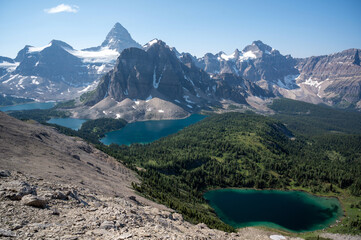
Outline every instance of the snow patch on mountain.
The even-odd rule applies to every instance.
[[[242,53],[239,57],[239,59],[241,62],[244,61],[251,59],[256,59],[257,57],[253,51],[249,51]]]
[[[51,45],[52,47],[52,43],[51,41],[48,45],[41,47],[29,47],[28,49],[28,53],[39,52],[45,49],[46,48],[50,47]]]
[[[251,51],[243,52],[238,52],[238,50],[237,50],[232,53],[233,54],[227,55],[222,52],[218,58],[218,60],[231,61],[231,60],[236,61],[238,61],[237,60],[241,62],[251,59],[256,59],[257,57],[255,53],[256,52]],[[237,57],[238,54],[238,59]]]
[[[302,83],[304,84],[318,88],[320,88],[322,83],[323,82],[320,82],[312,80],[311,76],[310,78],[309,78],[304,82]]]
[[[279,78],[277,84],[277,85],[282,88],[287,89],[294,89],[298,87],[298,85],[296,83],[297,78],[301,75],[298,74],[296,75],[288,75],[284,77],[283,81],[282,82]]]
[[[153,97],[151,96],[153,95],[149,95],[146,99],[146,102],[150,101]]]
[[[116,50],[112,49],[110,49],[107,47],[103,47],[98,51],[77,50],[68,49],[64,48],[64,50],[65,50],[71,54],[79,58],[81,58],[84,63],[109,63],[113,62],[118,58],[119,54]]]
[[[158,39],[154,39],[150,41],[144,45],[143,44],[143,48],[148,48],[153,45],[157,43],[159,40]]]
[[[189,96],[185,95],[183,96],[184,100],[188,103],[190,103],[194,104],[194,102],[190,100],[189,101]]]
[[[232,53],[231,55],[227,55],[224,53],[221,54],[220,58],[226,61],[233,60],[237,59],[236,58],[236,52]]]

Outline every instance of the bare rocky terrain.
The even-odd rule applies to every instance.
[[[74,118],[95,119],[103,117],[114,118],[118,119],[120,118],[124,119],[128,122],[151,120],[160,120],[184,118],[189,116],[189,113],[180,107],[171,102],[165,101],[161,99],[157,98],[153,98],[149,100],[132,100],[128,98],[125,99],[120,102],[115,101],[112,97],[106,97],[101,101],[91,107],[84,106],[80,106],[70,110]]]
[[[66,136],[58,133],[53,129],[34,122],[24,122],[20,121],[0,112],[0,238],[9,239],[261,239],[296,239],[287,237],[281,238],[273,238],[278,234],[273,232],[254,228],[244,228],[235,233],[226,233],[218,230],[210,229],[204,224],[195,225],[185,221],[181,215],[166,207],[150,201],[136,194],[130,187],[132,182],[138,182],[137,176],[123,165],[80,139]]]

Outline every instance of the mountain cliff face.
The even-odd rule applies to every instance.
[[[188,67],[182,63],[165,43],[159,40],[152,40],[145,48],[145,50],[134,48],[125,49],[121,54],[113,70],[106,74],[94,93],[89,97],[85,103],[87,105],[93,105],[108,96],[119,102],[127,98],[132,99],[149,100],[155,97],[178,104],[186,107],[190,110],[202,107],[213,101],[215,92],[210,77],[205,72],[194,66]]]
[[[216,96],[221,99],[228,99],[241,104],[248,104],[247,99],[250,96],[255,96],[261,98],[267,98],[276,97],[273,93],[263,89],[253,82],[243,78],[234,74],[226,73],[221,74],[213,75],[213,79],[216,80],[217,84]]]
[[[359,53],[360,49],[350,49],[341,52],[329,55],[299,59],[298,58],[296,67],[300,70],[300,75],[297,80],[298,84],[304,87],[308,87],[309,91],[315,94],[330,104],[342,107],[355,107],[359,109],[361,108],[361,70]]]
[[[94,118],[102,116],[124,118],[128,121],[154,119],[163,119],[184,117],[193,112],[197,112],[202,109],[209,109],[215,106],[220,107],[222,101],[232,101],[239,104],[248,104],[246,99],[250,96],[265,98],[275,96],[254,83],[232,73],[215,74],[211,76],[197,66],[191,54],[178,54],[176,50],[168,46],[162,41],[155,39],[146,44],[143,49],[131,48],[123,50],[113,70],[104,76],[95,91],[84,94],[81,98],[85,107],[79,108],[74,111],[74,116],[84,118]]]

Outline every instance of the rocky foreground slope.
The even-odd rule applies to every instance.
[[[183,220],[181,215],[161,205],[152,202],[139,196],[130,188],[131,182],[137,181],[136,175],[120,163],[79,139],[61,135],[51,128],[43,126],[37,123],[27,123],[12,118],[1,112],[0,114],[0,238],[19,239],[271,239],[293,239],[288,237],[282,238],[274,238],[274,233],[254,228],[245,228],[236,233],[225,233],[221,231],[210,229],[203,224],[194,225]]]

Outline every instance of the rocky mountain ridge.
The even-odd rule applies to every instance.
[[[124,50],[119,57],[114,69],[103,77],[95,91],[83,95],[85,107],[81,107],[75,110],[74,116],[92,118],[103,116],[119,117],[124,118],[128,121],[154,119],[165,119],[185,117],[190,113],[197,112],[203,109],[210,109],[215,106],[221,106],[220,100],[224,99],[247,105],[246,97],[250,96],[269,97],[274,95],[241,77],[230,74],[219,74],[212,77],[193,63],[190,55],[177,56],[176,52],[162,41],[155,39],[146,44],[143,49],[131,48]],[[157,99],[158,104],[163,103],[161,107],[150,103],[156,103],[151,99]],[[127,109],[126,106],[132,107]]]
[[[259,86],[272,92],[277,96],[314,103],[322,103],[343,108],[361,109],[361,93],[360,89],[361,83],[361,73],[359,49],[349,49],[341,52],[328,55],[297,59],[289,55],[283,55],[278,51],[265,44],[260,41],[256,41],[246,47],[240,52],[237,48],[230,56],[222,52],[215,54],[207,53],[204,57],[200,58],[193,57],[192,59],[195,64],[212,75],[223,73],[233,74],[249,80],[255,83]]]

